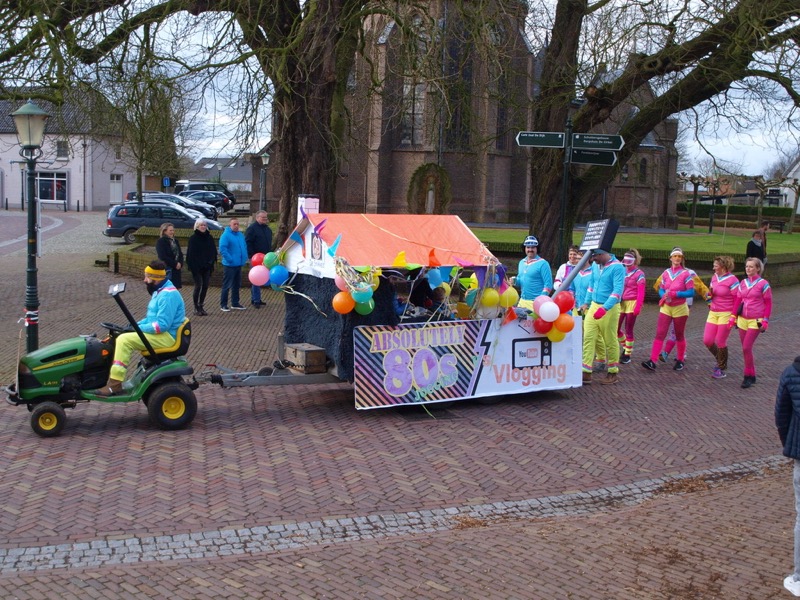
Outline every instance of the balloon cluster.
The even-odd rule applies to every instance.
[[[248,274],[248,278],[251,284],[257,286],[265,286],[269,283],[273,289],[278,289],[288,280],[289,272],[280,262],[278,254],[274,252],[265,253],[256,253],[251,258],[251,268]]]
[[[346,314],[353,311],[361,315],[367,315],[373,312],[375,305],[373,295],[380,283],[381,268],[365,268],[360,272],[347,264],[345,259],[335,258],[336,274],[333,281],[340,291],[332,298],[332,307],[338,314]]]
[[[533,327],[536,332],[544,335],[552,342],[561,342],[574,327],[574,320],[569,311],[574,307],[575,299],[571,291],[561,291],[552,298],[544,295],[538,297],[533,301],[534,315]]]
[[[500,308],[506,309],[515,306],[519,300],[519,295],[516,289],[505,281],[500,282],[500,276],[490,266],[484,278],[483,287],[479,286],[479,280],[474,272],[468,279],[462,279],[461,283],[467,288],[465,295],[465,302],[471,309],[471,313],[480,318],[495,318]]]

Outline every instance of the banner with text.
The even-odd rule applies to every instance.
[[[581,321],[577,316],[575,327],[562,341],[554,343],[534,330],[530,319],[519,319],[503,325],[502,319],[453,321],[407,324],[395,326],[362,326],[354,329],[355,403],[358,410],[413,404],[444,402],[462,399],[576,387],[581,386]]]

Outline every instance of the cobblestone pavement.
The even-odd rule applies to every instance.
[[[490,405],[467,401],[427,414],[414,409],[355,412],[351,387],[345,384],[223,389],[205,383],[197,392],[200,408],[192,427],[179,433],[153,430],[141,405],[85,404],[71,411],[62,437],[41,440],[31,431],[25,409],[3,405],[0,420],[0,597],[7,598],[615,598],[788,598],[781,581],[791,567],[793,508],[790,464],[782,457],[772,422],[772,406],[779,373],[797,354],[797,289],[779,289],[770,330],[757,345],[758,384],[746,391],[739,387],[742,364],[738,340],[732,337],[730,377],[717,381],[710,379],[711,359],[700,342],[703,306],[689,320],[689,353],[685,371],[675,372],[663,364],[654,374],[637,366],[652,338],[656,308],[648,305],[637,325],[640,341],[633,364],[622,367],[620,384],[510,397]],[[47,212],[43,255],[39,261],[42,345],[81,333],[102,332],[98,322],[124,320],[105,290],[120,277],[95,264],[120,243],[101,237],[104,215]],[[241,371],[272,363],[282,319],[282,298],[269,291],[267,307],[196,318],[190,361],[198,372],[215,363]],[[24,214],[0,212],[0,265],[5,276],[0,292],[0,377],[10,382],[25,334],[20,325],[25,281]],[[137,316],[147,300],[135,278],[124,298]]]

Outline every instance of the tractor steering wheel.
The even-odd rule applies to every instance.
[[[132,328],[128,325],[123,326],[112,323],[106,322],[101,322],[100,325],[104,328],[108,329],[112,333],[118,334],[121,333],[132,331]]]

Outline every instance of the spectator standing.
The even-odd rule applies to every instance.
[[[783,449],[784,456],[793,459],[793,484],[795,500],[794,553],[794,565],[793,572],[784,579],[784,587],[796,597],[800,597],[800,356],[797,356],[791,366],[786,367],[781,375],[777,392],[774,413],[776,426]]]
[[[753,350],[754,345],[759,335],[767,331],[772,308],[772,293],[770,285],[761,275],[763,268],[763,264],[758,258],[748,258],[745,263],[745,269],[746,277],[740,282],[737,299],[729,323],[730,327],[738,327],[744,358],[744,377],[741,387],[748,388],[756,383],[756,371]]]
[[[174,238],[175,230],[173,223],[163,223],[160,228],[160,236],[156,243],[155,248],[158,258],[166,265],[167,277],[177,290],[182,288],[182,281],[181,272],[184,261],[184,256],[178,240]]]
[[[525,238],[523,245],[525,256],[519,263],[518,272],[515,283],[520,289],[520,300],[517,305],[533,311],[533,302],[538,296],[551,293],[553,286],[552,272],[549,263],[538,255],[538,240],[534,235],[530,235]]]
[[[589,291],[591,302],[585,316],[582,360],[583,384],[591,384],[593,361],[597,352],[596,347],[600,343],[605,351],[608,371],[605,379],[601,380],[601,384],[614,384],[618,383],[619,359],[619,344],[615,333],[619,322],[619,305],[624,288],[625,270],[621,262],[605,249],[595,249],[593,253],[592,277]]]
[[[719,379],[726,377],[728,358],[728,351],[727,342],[731,330],[728,326],[738,294],[739,281],[732,273],[734,262],[731,256],[716,256],[713,262],[713,274],[707,298],[711,304],[704,331],[703,340],[704,344],[715,358],[716,364],[712,372],[712,378]]]
[[[689,313],[687,299],[692,297],[695,293],[694,282],[695,273],[685,267],[682,248],[674,247],[670,254],[671,266],[662,273],[659,293],[661,298],[659,302],[660,307],[655,338],[652,345],[650,358],[642,363],[642,367],[655,372],[657,367],[656,362],[664,346],[664,341],[671,324],[674,325],[676,338],[677,356],[673,369],[677,371],[683,370],[686,352],[685,328]]]
[[[746,249],[746,258],[758,258],[763,264],[766,257],[766,245],[764,242],[764,232],[762,229],[758,229],[753,232],[751,240],[748,243]]]
[[[637,249],[633,248],[624,254],[622,262],[625,269],[625,282],[622,297],[617,335],[619,341],[622,345],[622,351],[620,357],[620,364],[630,364],[635,341],[634,334],[634,328],[636,320],[641,311],[645,296],[645,274],[639,267],[641,257]]]
[[[247,254],[250,259],[257,253],[265,254],[271,251],[272,247],[272,232],[269,225],[268,212],[261,210],[254,215],[254,220],[247,228],[245,232],[245,239],[247,250]],[[257,309],[264,305],[261,299],[261,287],[256,285],[251,285],[251,304]]]
[[[198,316],[204,316],[208,314],[204,309],[204,303],[217,257],[216,243],[208,230],[205,219],[198,219],[194,226],[194,234],[189,238],[186,255],[186,264],[191,272],[194,283],[193,297],[194,305],[194,314]]]
[[[240,301],[241,272],[248,259],[244,235],[240,232],[238,219],[232,218],[220,237],[219,247],[223,268],[223,280],[220,299],[220,307],[223,312],[229,312],[231,308],[238,310],[245,310]],[[228,301],[229,293],[231,302],[229,309]]]

